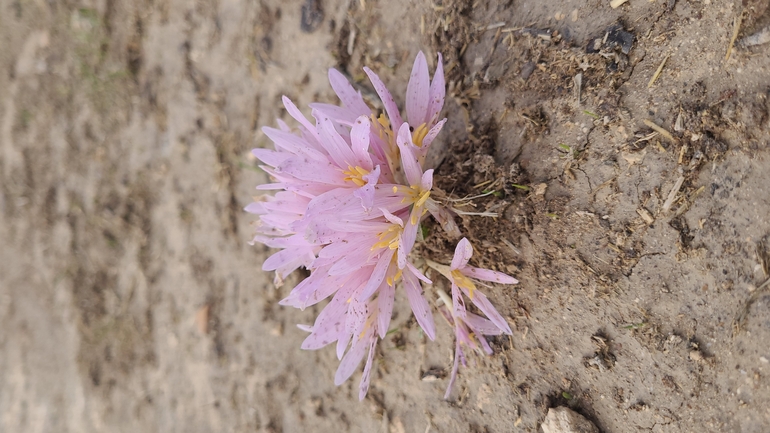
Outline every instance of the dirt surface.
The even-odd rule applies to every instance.
[[[770,23],[767,1],[631,0],[616,9],[596,0],[442,0],[433,2],[185,0],[90,1],[0,0],[0,432],[250,432],[254,431],[475,432],[538,431],[549,407],[570,406],[606,432],[765,432],[770,430],[770,286],[770,116],[770,46],[739,43]],[[454,347],[450,328],[439,322],[437,342],[428,341],[400,304],[392,333],[380,344],[371,389],[365,402],[357,403],[357,377],[338,388],[332,384],[337,361],[332,349],[305,353],[298,348],[305,334],[293,325],[310,322],[317,310],[301,312],[277,306],[300,276],[277,289],[260,267],[269,250],[249,245],[251,216],[241,211],[265,177],[247,151],[270,144],[258,128],[286,117],[279,100],[285,94],[302,107],[313,101],[335,102],[326,78],[326,68],[337,67],[352,78],[367,96],[374,95],[361,70],[365,64],[377,70],[401,102],[413,56],[420,50],[445,53],[449,91],[444,113],[450,119],[431,152],[438,187],[457,198],[496,191],[469,203],[463,210],[498,212],[499,218],[463,217],[461,226],[478,248],[477,262],[513,274],[522,282],[516,287],[492,287],[487,294],[514,328],[514,337],[493,339],[494,357],[471,357],[470,368],[462,369],[450,402],[442,399]],[[433,229],[422,249],[434,259],[447,260],[453,246]],[[739,15],[738,43],[725,60]]]

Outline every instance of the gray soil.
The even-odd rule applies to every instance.
[[[606,432],[770,432],[770,115],[770,46],[740,44],[770,24],[767,0],[631,0],[614,10],[605,0],[422,1],[136,0],[53,1],[0,0],[0,432],[329,432],[487,432],[538,431],[549,407],[570,406]],[[431,156],[439,188],[459,198],[496,190],[464,210],[499,212],[500,218],[464,217],[460,224],[480,252],[474,262],[516,275],[520,285],[487,289],[488,295],[514,328],[513,338],[493,338],[494,357],[471,356],[469,368],[462,368],[450,401],[442,400],[453,352],[452,330],[439,320],[437,341],[429,342],[401,303],[391,333],[380,345],[369,397],[357,402],[357,375],[339,388],[332,383],[337,361],[332,349],[306,353],[298,347],[306,334],[293,325],[311,322],[318,310],[297,311],[277,305],[302,275],[277,288],[260,267],[269,249],[248,245],[253,217],[241,211],[266,177],[247,152],[270,144],[259,128],[286,117],[279,100],[285,94],[302,107],[313,101],[335,102],[325,71],[334,66],[349,75],[367,97],[374,95],[361,70],[365,64],[377,70],[402,103],[413,56],[420,50],[445,53],[449,91],[444,113],[450,119]],[[453,245],[433,226],[422,253],[440,261],[450,257]],[[725,60],[739,16],[738,40]],[[668,132],[655,134],[647,120]]]

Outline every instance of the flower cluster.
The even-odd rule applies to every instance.
[[[302,309],[330,298],[312,326],[299,326],[310,334],[301,345],[302,349],[318,349],[334,342],[340,363],[334,381],[338,386],[352,375],[363,358],[367,357],[360,385],[360,400],[367,394],[376,342],[387,334],[397,292],[404,292],[417,321],[430,340],[435,339],[435,327],[430,305],[424,296],[423,285],[432,283],[418,267],[413,249],[418,238],[421,221],[432,215],[452,238],[460,238],[460,233],[450,210],[432,197],[433,169],[423,170],[426,153],[447,119],[438,119],[446,95],[441,55],[432,81],[425,56],[421,51],[415,60],[406,93],[406,121],[402,117],[394,99],[377,75],[368,68],[363,68],[384,106],[384,113],[377,115],[341,73],[331,68],[328,79],[343,105],[311,104],[313,121],[308,120],[288,98],[282,98],[287,111],[298,123],[298,133],[279,120],[279,129],[264,127],[263,132],[274,142],[275,150],[256,148],[252,153],[263,163],[262,168],[272,177],[272,183],[257,186],[257,190],[278,190],[274,195],[264,195],[246,207],[246,211],[259,215],[253,240],[279,250],[264,261],[263,270],[275,271],[277,285],[290,273],[300,267],[310,270],[310,276],[297,285],[280,304]],[[467,239],[462,238],[450,267],[427,261],[429,265],[452,282],[452,300],[443,294],[445,306],[441,311],[455,329],[457,341],[455,359],[447,397],[456,376],[459,360],[465,364],[464,347],[492,352],[483,335],[512,334],[509,326],[474,283],[472,279],[510,284],[518,281],[504,274],[467,265],[473,250]],[[466,311],[465,298],[469,299],[487,318]]]

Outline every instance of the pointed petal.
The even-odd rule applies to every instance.
[[[332,68],[329,71],[328,75],[331,86],[345,107],[349,110],[357,115],[367,115],[371,111],[361,96],[360,92],[357,92],[343,74],[337,70]]]
[[[401,117],[397,106],[392,96],[386,87],[377,75],[372,70],[367,67],[363,67],[365,72],[369,78],[378,95],[382,101],[391,124],[391,128],[395,131],[399,129],[403,121]]]
[[[398,131],[397,142],[401,155],[402,167],[410,186],[418,186],[420,185],[423,172],[413,150],[415,147],[412,143],[412,138],[408,123],[403,123]]]
[[[411,252],[415,243],[418,229],[419,227],[419,222],[416,224],[412,224],[412,218],[409,219],[400,236],[401,237],[398,250],[399,256],[399,269],[403,269],[406,265],[406,259]]]
[[[462,351],[459,340],[456,342],[456,346],[454,360],[449,382],[444,396],[444,400],[447,400],[451,394],[451,391],[456,379],[459,367],[459,360],[462,356]]]
[[[450,267],[451,270],[455,270],[463,268],[467,264],[473,253],[473,249],[470,243],[466,238],[462,238],[456,247],[455,253],[452,261]]]
[[[432,82],[431,83],[429,93],[429,103],[425,122],[429,124],[429,125],[436,121],[443,106],[446,92],[443,68],[443,59],[441,53],[439,53],[437,65]]]
[[[479,268],[471,266],[466,266],[461,269],[461,273],[469,277],[484,281],[488,281],[503,284],[517,284],[518,280],[515,278],[501,272]]]
[[[280,152],[273,150],[261,148],[254,148],[251,152],[254,156],[264,163],[272,167],[276,167],[278,166],[293,155],[287,152]]]
[[[475,290],[472,299],[466,289],[462,289],[465,294],[469,297],[475,306],[479,308],[490,320],[493,323],[503,332],[512,336],[512,332],[508,324],[495,308],[484,294],[479,290]]]
[[[385,219],[392,224],[398,225],[399,227],[403,227],[404,225],[403,220],[390,212],[386,209],[382,208],[378,209],[382,212]]]
[[[336,372],[334,383],[338,386],[345,382],[353,373],[360,363],[363,358],[369,342],[365,338],[355,342],[355,343],[343,358]]]
[[[330,157],[340,168],[345,169],[349,166],[354,166],[356,159],[349,145],[343,138],[336,129],[332,121],[328,118],[321,118],[320,123],[321,143],[328,153]]]
[[[429,169],[424,172],[421,179],[421,189],[424,191],[428,191],[432,189],[433,179],[433,175],[434,171],[433,169]]]
[[[377,301],[378,305],[377,320],[377,327],[380,338],[384,338],[388,331],[389,324],[391,320],[392,316],[395,294],[395,286],[388,285],[386,282],[380,284],[379,293]]]
[[[425,206],[433,217],[438,221],[444,231],[452,238],[457,238],[461,236],[461,233],[458,227],[448,209],[429,198],[426,202]]]
[[[297,155],[303,155],[316,160],[322,161],[326,160],[325,155],[315,148],[313,143],[308,142],[304,138],[283,130],[263,126],[262,130],[268,138],[272,140],[275,146],[276,150],[282,150]]]
[[[500,335],[503,331],[496,325],[491,321],[487,319],[472,313],[467,312],[464,320],[468,325],[472,329],[477,332],[484,335]]]
[[[440,121],[434,126],[430,129],[423,140],[422,149],[427,149],[430,145],[435,139],[448,119],[445,118]]]
[[[341,186],[346,184],[343,173],[330,162],[321,162],[301,156],[297,156],[286,159],[277,169],[277,173],[286,174],[293,176],[297,179],[308,181]]]
[[[410,78],[407,87],[406,102],[407,121],[415,127],[427,122],[426,115],[428,111],[430,90],[430,79],[427,62],[424,54],[421,50],[416,57],[413,66]]]
[[[359,386],[359,401],[362,401],[365,397],[368,391],[371,377],[371,368],[373,363],[373,359],[376,347],[377,339],[372,337],[369,347],[369,351],[366,363]]]
[[[458,286],[452,280],[452,313],[454,317],[462,319],[467,315],[464,300]]]
[[[348,345],[353,335],[342,332],[345,335],[341,335],[339,339],[337,340],[336,353],[338,360],[342,359],[344,355]]]
[[[429,279],[419,270],[413,265],[409,262],[407,262],[407,266],[406,266],[417,278],[427,284],[432,284],[432,281]]]
[[[308,106],[323,117],[327,117],[341,124],[350,125],[356,120],[356,114],[345,108],[330,104],[322,103],[312,103]]]
[[[371,297],[384,279],[388,269],[390,266],[395,250],[386,249],[380,257],[373,271],[370,279],[364,287],[361,293],[357,297],[359,300],[364,301]]]
[[[416,277],[407,271],[402,276],[407,297],[413,312],[418,323],[430,340],[435,340],[435,326],[432,314],[428,303],[422,295],[422,289]]]
[[[371,123],[367,117],[361,116],[354,121],[350,134],[351,140],[352,150],[357,159],[356,164],[367,170],[372,170],[372,161],[369,152],[370,141]]]
[[[287,97],[283,95],[282,100],[287,111],[290,115],[292,117],[300,123],[306,130],[306,132],[310,134],[317,139],[318,137],[316,129],[301,112],[291,100]]]

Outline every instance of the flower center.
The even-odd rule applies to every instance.
[[[476,287],[474,283],[466,276],[460,272],[461,271],[456,269],[451,271],[451,275],[456,285],[469,291],[469,297],[473,300],[473,294]]]
[[[369,175],[369,171],[359,166],[354,167],[349,165],[348,170],[342,172],[347,176],[343,179],[346,181],[351,181],[359,187],[361,187],[367,184],[367,181],[363,179],[363,176]]]
[[[423,209],[423,204],[430,198],[431,190],[424,190],[418,185],[408,187],[404,185],[394,185],[392,188],[393,193],[399,193],[403,194],[402,204],[410,203],[414,204],[414,208],[411,214],[411,223],[416,224],[418,218],[425,214],[428,209]]]
[[[374,244],[371,249],[372,250],[388,247],[389,249],[394,250],[398,248],[399,244],[399,236],[403,228],[393,223],[389,228],[379,234],[378,237],[380,241]]]

